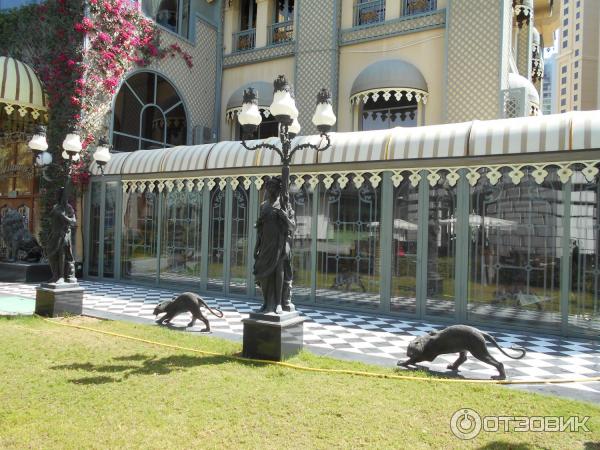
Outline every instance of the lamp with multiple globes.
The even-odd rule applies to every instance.
[[[47,151],[48,145],[46,138],[46,127],[38,124],[35,129],[32,137],[28,143],[28,146],[34,155],[36,166],[43,167],[50,165],[53,160],[52,155]],[[80,153],[82,149],[82,145],[81,140],[75,129],[71,129],[65,138],[62,145],[63,149],[61,155],[64,160],[72,162],[78,162],[81,158]],[[102,173],[104,166],[108,163],[111,158],[110,147],[105,137],[101,137],[99,141],[96,150],[93,154],[93,158],[100,168]]]
[[[328,133],[336,122],[336,118],[331,103],[331,97],[327,89],[323,89],[318,93],[316,109],[312,121],[319,131],[321,140],[316,145],[309,142],[297,145],[292,148],[292,139],[298,135],[301,129],[298,119],[298,110],[294,101],[293,90],[284,76],[280,75],[274,82],[274,90],[273,101],[270,107],[270,112],[276,119],[279,124],[279,131],[280,147],[263,141],[251,146],[246,143],[245,139],[256,131],[262,120],[258,107],[257,94],[255,90],[251,88],[244,91],[242,110],[238,116],[238,120],[243,130],[242,146],[246,149],[252,151],[263,148],[276,152],[280,157],[282,166],[281,175],[280,208],[288,214],[289,212],[290,164],[294,155],[297,151],[310,149],[319,152],[327,150],[332,146]],[[286,226],[282,222],[281,227]]]

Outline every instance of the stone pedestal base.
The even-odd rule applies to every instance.
[[[77,283],[65,283],[61,284],[51,283],[42,283],[36,290],[36,304],[35,313],[42,316],[52,317],[63,316],[67,314],[78,315],[82,314],[83,297],[84,289]]]
[[[279,315],[255,313],[251,313],[249,318],[241,320],[244,324],[243,333],[243,356],[248,358],[280,361],[293,356],[300,352],[303,346],[303,324],[306,318],[300,316],[299,312],[290,312]]]
[[[30,282],[43,282],[52,278],[52,274],[48,264],[17,262],[0,262],[0,281],[7,282],[21,282],[25,283]]]

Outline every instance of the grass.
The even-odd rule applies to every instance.
[[[348,448],[504,448],[523,449],[546,448],[558,449],[597,448],[592,443],[600,441],[600,408],[590,404],[537,395],[491,385],[470,385],[375,379],[346,375],[311,373],[270,366],[238,362],[222,357],[209,357],[54,325],[36,318],[0,319],[0,448],[73,448]],[[460,441],[451,434],[448,420],[461,407],[470,407],[483,415],[546,416],[590,416],[590,433],[482,433],[474,441]],[[80,318],[68,319],[96,328],[172,344],[231,354],[240,351],[240,344],[204,336],[199,337],[158,327]],[[387,373],[390,369],[318,357],[305,352],[291,361],[307,366],[367,370]]]

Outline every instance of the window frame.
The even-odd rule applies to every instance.
[[[163,30],[174,34],[187,40],[190,40],[191,10],[192,0],[175,0],[177,4],[177,23],[176,28],[177,29],[173,30],[158,22],[155,17],[153,17],[147,14],[144,9],[144,0],[138,0],[139,8],[143,15],[154,22],[158,26]],[[182,6],[184,2],[186,2],[188,11],[187,23],[185,27],[186,29],[185,33],[180,30],[183,28],[183,12],[184,8]]]
[[[121,136],[125,138],[138,140],[137,150],[120,150],[116,148],[117,151],[122,151],[129,152],[145,149],[142,144],[154,144],[161,148],[165,148],[188,144],[189,118],[188,110],[181,94],[175,85],[166,77],[162,74],[158,72],[150,70],[141,70],[133,73],[123,81],[113,99],[110,141],[114,148],[116,136]],[[139,114],[139,130],[137,136],[126,132],[115,130],[116,104],[119,96],[125,88],[135,97],[141,107]],[[163,143],[150,138],[143,136],[143,121],[145,111],[152,107],[157,108],[162,114],[165,119],[163,131]],[[167,115],[181,106],[185,116],[185,136],[182,143],[177,143],[173,144],[168,142],[168,126]],[[144,74],[154,77],[152,103],[145,103],[136,92],[130,83],[132,79],[142,74]],[[177,96],[178,100],[166,109],[157,104],[159,78],[162,78],[173,90]]]

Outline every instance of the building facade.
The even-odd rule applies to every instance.
[[[600,108],[600,67],[599,63],[600,55],[600,34],[598,24],[600,20],[600,0],[562,0],[560,7],[560,28],[558,52],[556,63],[558,80],[558,95],[556,99],[557,112],[563,112],[577,110],[594,110]]]
[[[269,151],[246,152],[241,146],[238,119],[244,88],[255,87],[263,120],[255,138],[270,139],[279,131],[269,111],[273,79],[284,73],[293,84],[302,131],[296,142],[317,142],[310,120],[319,88],[330,89],[338,121],[330,150],[320,155],[310,152],[295,156],[291,197],[298,225],[294,241],[294,295],[297,302],[450,322],[499,323],[507,327],[532,328],[568,335],[595,336],[600,328],[599,254],[600,198],[598,187],[600,128],[597,115],[574,113],[541,117],[544,42],[550,42],[558,24],[559,1],[505,0],[330,0],[179,0],[175,2],[140,2],[140,8],[159,25],[165,45],[176,45],[192,56],[192,68],[181,58],[166,58],[126,73],[114,97],[99,107],[116,153],[102,175],[96,166],[85,199],[84,273],[89,278],[158,285],[188,286],[208,293],[259,297],[252,273],[255,224],[266,178],[278,173],[279,159]]]

